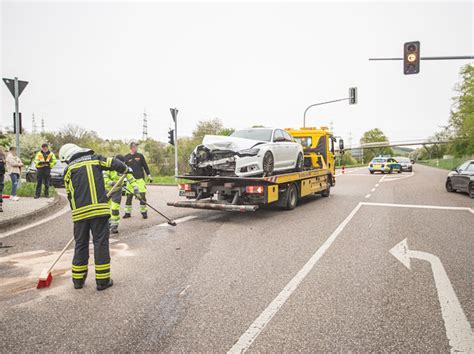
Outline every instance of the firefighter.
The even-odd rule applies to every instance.
[[[75,250],[72,265],[72,277],[75,289],[82,289],[88,273],[89,245],[90,232],[92,233],[94,248],[95,270],[97,290],[104,290],[113,285],[110,273],[109,228],[110,207],[108,203],[104,185],[103,170],[112,170],[123,173],[131,170],[123,163],[117,159],[103,157],[95,154],[91,149],[81,148],[74,144],[65,144],[59,151],[60,160],[69,163],[64,172],[64,178],[65,186],[72,211],[72,217],[74,224]]]
[[[41,194],[42,185],[44,182],[45,190],[45,197],[48,198],[49,196],[49,186],[51,169],[53,168],[56,163],[56,158],[54,154],[49,149],[48,144],[44,143],[41,147],[41,149],[36,155],[34,160],[37,171],[37,183],[35,195],[35,199],[39,198]]]
[[[140,153],[137,152],[139,143],[133,142],[130,145],[130,153],[125,156],[125,162],[128,166],[132,168],[133,172],[133,176],[136,180],[136,184],[138,187],[140,196],[142,200],[140,200],[140,211],[144,219],[147,219],[146,192],[146,186],[145,175],[149,176],[147,181],[152,182],[150,171],[144,156]],[[125,206],[125,212],[123,218],[127,218],[131,217],[133,194],[129,192],[125,192],[127,196]]]
[[[118,234],[118,228],[120,220],[120,207],[122,195],[122,190],[123,184],[112,193],[109,200],[109,204],[111,212],[110,223],[110,232],[114,234]],[[122,175],[113,170],[105,170],[103,173],[104,177],[105,187],[109,191],[119,180]],[[134,193],[138,195],[139,190],[135,179],[131,173],[127,173],[126,178],[127,186],[129,189],[133,189]],[[124,163],[126,158],[121,154],[117,154],[114,158]]]

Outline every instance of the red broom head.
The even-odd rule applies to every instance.
[[[38,281],[37,285],[37,289],[43,288],[45,287],[49,287],[52,281],[52,277],[51,273],[47,273],[49,274],[44,278],[39,277],[41,278]]]

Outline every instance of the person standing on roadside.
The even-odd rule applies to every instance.
[[[23,164],[21,160],[17,155],[15,147],[10,147],[9,152],[6,157],[7,174],[9,174],[11,181],[11,194],[10,200],[14,201],[18,201],[20,199],[16,196],[17,188],[19,183],[21,172],[21,168]]]
[[[49,186],[51,169],[53,168],[56,163],[56,158],[54,154],[49,149],[48,144],[44,143],[41,147],[41,150],[37,153],[34,161],[37,171],[37,183],[35,195],[35,199],[40,198],[42,187],[43,182],[45,186],[45,197],[48,198],[49,196]]]
[[[141,200],[140,201],[140,211],[142,215],[143,219],[147,219],[146,190],[146,182],[145,178],[148,177],[148,181],[152,182],[150,171],[146,161],[144,155],[138,152],[138,143],[132,142],[130,145],[130,153],[125,156],[125,163],[133,170],[132,174],[136,181],[136,186],[138,187]],[[127,196],[124,210],[125,212],[123,218],[131,218],[133,194],[128,191],[126,193]]]
[[[2,147],[0,147],[0,212],[3,212],[3,197],[2,199],[4,184],[4,177],[6,170],[6,157],[5,155]]]

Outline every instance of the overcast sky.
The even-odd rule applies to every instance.
[[[423,61],[419,75],[404,76],[400,61],[368,62],[369,57],[401,57],[403,42],[421,40],[421,56],[474,55],[473,2],[407,2],[223,3],[149,2],[140,3],[112,2],[3,2],[1,6],[1,77],[18,78],[31,82],[21,96],[20,106],[26,128],[31,130],[31,116],[34,111],[38,121],[44,117],[47,130],[57,130],[69,122],[97,131],[103,138],[141,138],[142,113],[145,108],[148,114],[149,136],[166,142],[168,129],[172,124],[169,107],[179,108],[179,135],[190,135],[197,121],[217,117],[228,127],[241,128],[257,124],[282,127],[300,127],[305,106],[316,102],[346,97],[350,86],[358,86],[359,104],[351,106],[344,102],[313,108],[308,115],[308,125],[328,125],[333,122],[335,133],[348,139],[351,132],[354,144],[365,130],[380,127],[393,141],[427,137],[448,121],[454,86],[459,79],[459,70],[467,61]],[[0,125],[10,126],[15,103],[5,85],[1,91]]]

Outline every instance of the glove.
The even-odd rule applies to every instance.
[[[149,182],[152,183],[153,182],[152,177],[151,175],[148,175]]]
[[[128,172],[126,173],[133,173],[133,169],[130,167],[128,167]]]
[[[139,188],[136,186],[133,187],[134,194],[139,194]]]

